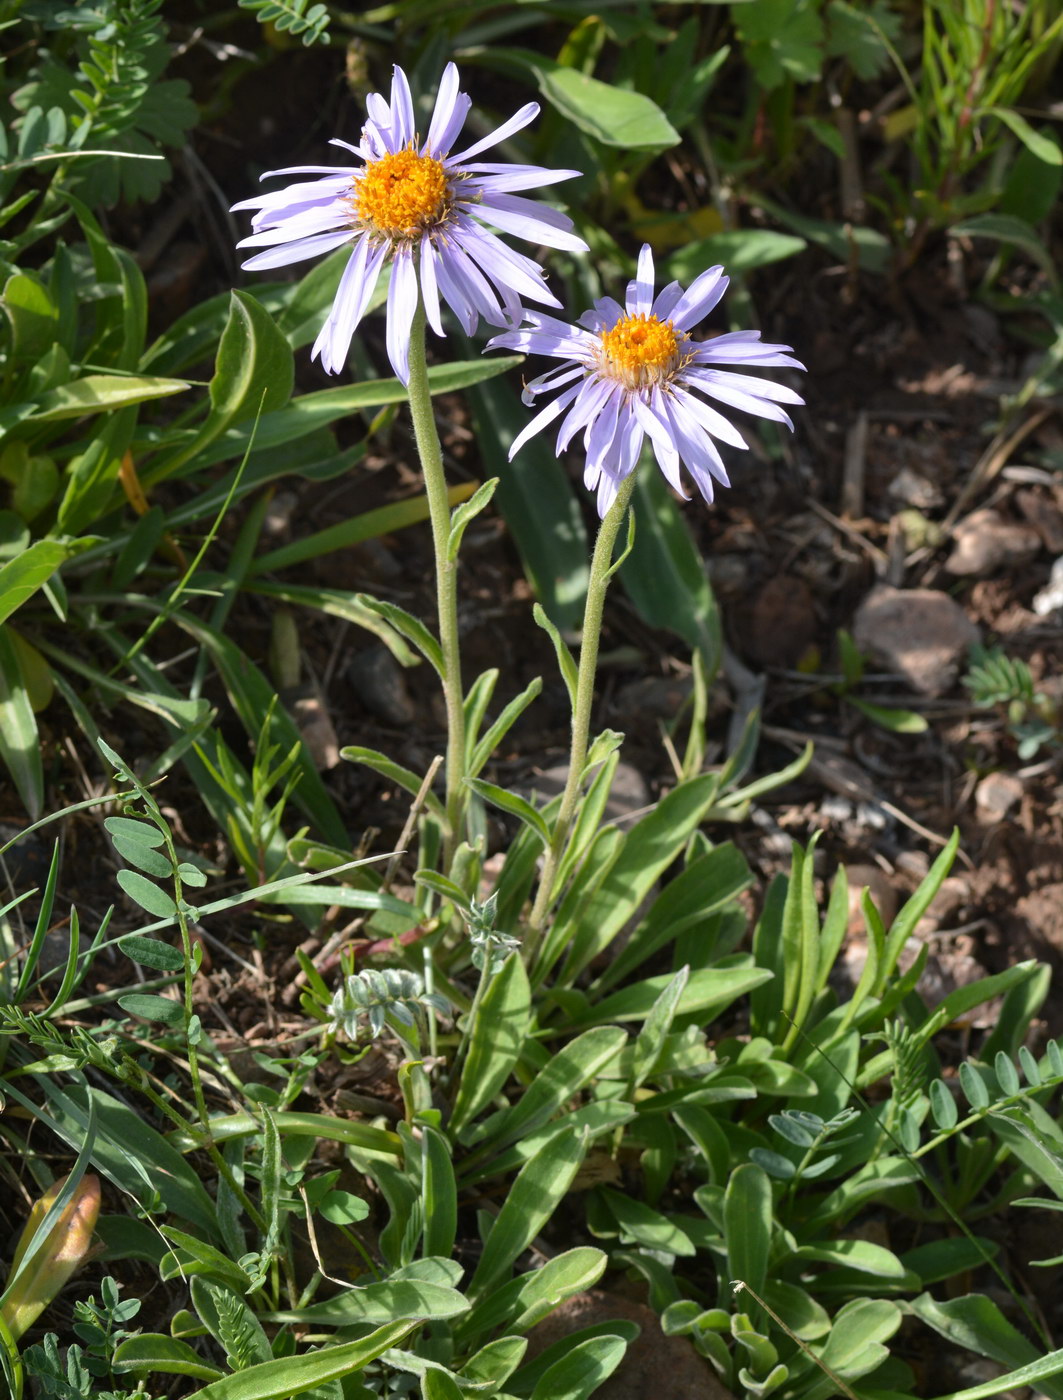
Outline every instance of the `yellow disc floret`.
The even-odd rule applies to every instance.
[[[407,148],[368,163],[349,197],[358,217],[373,230],[393,238],[410,238],[440,222],[447,210],[449,193],[447,177],[441,162]]]
[[[680,359],[679,340],[671,322],[663,322],[653,315],[627,315],[620,318],[612,328],[601,333],[601,369],[607,376],[620,380],[627,388],[641,388],[655,384],[668,377],[678,365]]]

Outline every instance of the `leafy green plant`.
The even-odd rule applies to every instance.
[[[1060,740],[1060,726],[1057,708],[1047,695],[1035,689],[1029,666],[1019,658],[1009,657],[1000,646],[989,648],[978,645],[971,648],[968,671],[963,681],[976,707],[1002,709],[1010,736],[1016,741],[1018,757],[1024,761],[1035,757],[1042,747],[1057,745]]]
[[[47,115],[51,147],[65,146],[65,155],[105,147],[107,155],[89,154],[83,159],[69,160],[62,176],[67,187],[86,194],[94,205],[112,206],[119,200],[156,200],[171,171],[161,152],[162,147],[179,147],[198,116],[185,81],[162,78],[170,56],[159,12],[162,0],[102,0],[95,4],[23,6],[23,17],[40,23],[54,48],[43,48],[29,80],[11,95],[27,126]],[[76,70],[65,61],[71,38],[78,54]]]
[[[303,44],[308,46],[316,42],[327,44],[330,40],[328,29],[330,18],[327,5],[320,3],[311,3],[307,0],[237,0],[240,8],[253,11],[260,24],[274,26],[278,32],[300,38]]]

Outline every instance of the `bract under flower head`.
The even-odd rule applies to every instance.
[[[522,398],[530,405],[538,394],[563,388],[563,393],[533,418],[511,445],[511,458],[528,439],[566,412],[558,434],[557,453],[563,452],[581,429],[587,454],[585,484],[596,491],[599,516],[603,517],[615,499],[620,482],[634,469],[647,436],[663,474],[675,491],[686,496],[679,470],[683,465],[708,503],[713,500],[714,482],[730,485],[715,439],[743,449],[746,441],[723,414],[694,394],[695,390],[721,403],[793,426],[781,405],[804,402],[793,390],[765,379],[730,372],[717,366],[805,368],[791,355],[789,346],[762,343],[758,331],[735,332],[696,342],[689,332],[718,304],[729,282],[720,265],[703,271],[685,291],[676,281],[655,295],[652,250],[644,244],[639,257],[636,278],[628,284],[624,306],[607,296],[572,325],[537,312],[525,312],[525,325],[493,338],[488,345],[561,358],[566,363],[527,383]]]
[[[263,249],[242,264],[245,269],[277,268],[352,244],[352,253],[312,353],[331,374],[344,368],[353,334],[368,305],[385,261],[392,262],[387,308],[387,349],[395,374],[407,383],[410,329],[420,293],[429,325],[441,336],[441,300],[450,307],[467,333],[473,333],[481,317],[495,327],[520,324],[524,299],[553,307],[560,304],[546,289],[540,264],[513,250],[485,225],[548,247],[586,252],[586,244],[572,233],[572,221],[555,210],[514,193],[571,178],[580,172],[525,165],[475,163],[472,159],[526,126],[540,111],[536,103],[527,104],[492,133],[456,154],[450,154],[472,103],[460,90],[456,66],[446,65],[425,140],[417,134],[410,87],[402,70],[395,66],[390,103],[375,92],[367,98],[367,119],[358,145],[332,141],[357,156],[361,164],[345,166],[300,166],[269,172],[261,178],[309,174],[319,176],[235,204],[232,209],[254,209],[253,233],[237,246]]]

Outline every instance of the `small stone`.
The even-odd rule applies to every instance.
[[[907,466],[902,466],[891,479],[887,488],[889,495],[903,504],[921,511],[938,507],[943,503],[943,495],[939,487],[926,477]]]
[[[381,645],[372,647],[354,656],[347,669],[347,678],[358,699],[368,711],[383,722],[396,726],[410,725],[416,717],[416,709],[408,691],[403,670],[387,648]]]
[[[800,578],[793,575],[781,574],[771,578],[761,588],[740,620],[743,631],[742,649],[751,660],[763,667],[793,668],[804,655],[816,636],[817,624],[814,598],[807,584]]]
[[[874,865],[853,864],[845,867],[848,881],[849,901],[849,918],[848,927],[850,936],[864,933],[864,920],[862,906],[862,894],[867,890],[881,917],[883,925],[888,929],[892,923],[896,913],[898,903],[896,890],[886,873]]]
[[[336,766],[340,760],[337,735],[328,710],[314,686],[304,685],[280,691],[280,699],[291,714],[318,771],[326,771]]]
[[[614,822],[631,817],[649,805],[650,800],[649,789],[643,776],[630,764],[620,760],[617,766],[603,816],[603,822]],[[526,795],[530,799],[533,793],[540,802],[547,801],[563,793],[568,777],[568,764],[554,766],[534,775],[533,781],[526,784]]]
[[[1031,486],[1017,491],[1015,497],[1016,503],[1029,524],[1038,534],[1045,548],[1054,555],[1063,554],[1063,512],[1043,491]]]
[[[975,791],[976,806],[979,817],[984,821],[999,821],[1005,819],[1011,811],[1021,803],[1024,791],[1023,782],[1014,775],[1001,772],[994,772],[989,774],[979,782]]]
[[[1013,567],[1027,562],[1036,556],[1041,547],[1041,536],[1031,525],[1008,522],[996,510],[985,509],[974,512],[956,526],[953,533],[954,547],[945,567],[952,575],[984,577],[1002,567]]]
[[[853,620],[853,637],[857,646],[891,671],[900,673],[918,693],[930,696],[941,696],[955,683],[960,663],[970,645],[980,640],[978,628],[947,593],[929,589],[900,589],[882,584],[876,586],[863,601]]]

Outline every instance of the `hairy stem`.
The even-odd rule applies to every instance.
[[[443,659],[443,682],[448,724],[445,780],[447,825],[442,866],[444,873],[448,872],[460,838],[465,800],[465,734],[457,610],[457,561],[449,559],[450,511],[439,436],[435,423],[425,355],[425,315],[420,296],[411,329],[408,395],[412,421],[428,499],[436,566],[438,626]]]
[[[567,780],[544,863],[537,895],[529,921],[529,945],[525,956],[530,961],[551,903],[556,875],[579,803],[582,777],[588,751],[600,637],[605,599],[611,574],[613,554],[618,533],[627,513],[637,474],[633,470],[621,484],[616,499],[601,523],[591,564],[581,639],[577,684],[572,716],[570,757]]]

